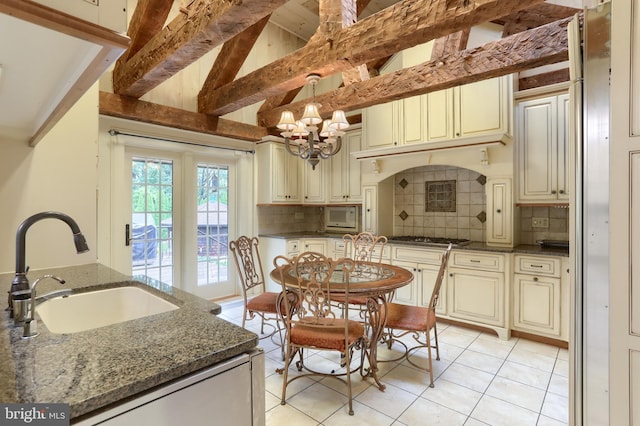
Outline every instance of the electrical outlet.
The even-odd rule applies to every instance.
[[[534,217],[533,219],[532,217],[532,222],[531,226],[534,228],[548,228],[549,226],[549,219],[547,218],[538,218]]]
[[[297,220],[304,219],[304,212],[295,212],[295,219]]]

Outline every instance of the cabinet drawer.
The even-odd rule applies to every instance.
[[[542,275],[560,277],[560,260],[558,259],[547,257],[539,257],[515,255],[515,273],[532,274],[536,275],[537,274]]]
[[[443,251],[403,247],[393,247],[393,260],[410,261],[432,264],[440,264]]]
[[[499,254],[484,254],[468,252],[459,252],[453,251],[451,255],[451,265],[456,267],[467,268],[480,269],[484,271],[489,271],[504,272],[504,256]]]

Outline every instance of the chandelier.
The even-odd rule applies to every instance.
[[[307,82],[312,85],[313,97],[313,102],[306,105],[302,118],[296,121],[291,111],[284,111],[277,126],[285,140],[285,149],[292,155],[297,156],[309,162],[314,170],[320,159],[326,159],[338,153],[342,145],[342,137],[349,126],[343,110],[337,110],[333,112],[331,120],[323,120],[319,113],[318,108],[322,105],[315,103],[315,88],[321,76],[317,74],[311,74],[306,77]],[[319,123],[323,123],[320,132],[317,127]]]

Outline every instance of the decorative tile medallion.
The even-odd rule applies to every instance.
[[[426,198],[425,203],[425,212],[456,212],[456,180],[447,180],[443,181],[425,181],[425,194]]]
[[[407,180],[403,178],[399,183],[399,184],[403,189],[408,185],[408,181]]]
[[[485,223],[486,219],[486,213],[485,211],[481,211],[476,217],[481,223]]]
[[[399,215],[399,216],[403,221],[407,219],[410,216],[406,213],[407,212],[403,210]]]
[[[487,180],[485,175],[481,175],[475,180],[482,185],[485,185]]]

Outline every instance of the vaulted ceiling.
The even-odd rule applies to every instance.
[[[306,76],[314,72],[324,77],[338,73],[342,75],[340,86],[318,98],[323,116],[335,109],[354,111],[368,106],[568,60],[567,24],[577,9],[539,0],[208,0],[182,0],[179,15],[166,24],[173,0],[138,0],[129,28],[130,46],[117,62],[113,75],[113,93],[100,92],[100,113],[207,133],[255,141],[268,134],[285,108],[299,116],[305,101],[291,103],[306,82]],[[198,113],[138,100],[146,93],[218,46],[222,47],[198,95]],[[269,19],[309,40],[303,48],[241,77],[237,77],[239,69]],[[378,70],[392,54],[435,39],[432,57],[427,62],[389,74],[380,75]],[[489,21],[503,25],[503,38],[472,49],[466,49],[470,28]],[[255,125],[236,122],[220,116],[263,101]],[[549,76],[550,80],[568,78],[565,72]]]

